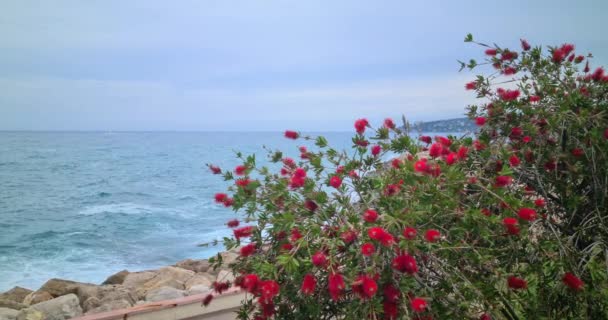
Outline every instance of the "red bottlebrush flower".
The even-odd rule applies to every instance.
[[[509,158],[509,162],[511,166],[511,167],[515,167],[519,166],[521,162],[519,158],[515,155],[513,155]]]
[[[306,295],[310,295],[314,294],[317,282],[316,278],[311,274],[306,274],[304,277],[301,287],[301,292]]]
[[[540,101],[540,97],[535,95],[533,95],[529,97],[529,101],[533,103],[538,102]]]
[[[524,136],[522,139],[522,140],[524,143],[528,143],[533,139],[529,136]]]
[[[506,229],[508,234],[512,235],[516,235],[519,234],[520,230],[519,231],[518,223],[517,219],[510,217],[508,217],[503,219],[503,224]]]
[[[230,288],[230,283],[228,282],[220,282],[214,281],[212,284],[212,286],[215,292],[216,292],[219,294],[221,294],[225,291]]]
[[[289,173],[288,169],[284,168],[281,168],[280,171],[281,176],[287,176]]]
[[[432,142],[432,138],[429,136],[421,136],[420,135],[419,140],[427,144],[430,144]]]
[[[484,150],[486,147],[486,145],[482,142],[478,140],[475,140],[473,144],[475,149],[475,150],[480,151]]]
[[[303,153],[307,153],[308,151],[306,146],[300,146],[299,149],[300,152]]]
[[[322,252],[318,251],[320,252],[315,253],[311,258],[312,264],[318,267],[324,267],[327,263],[327,259],[326,255]]]
[[[336,301],[339,299],[342,292],[345,288],[345,285],[343,277],[341,274],[330,273],[328,279],[328,290],[332,299]]]
[[[387,196],[392,196],[398,194],[400,191],[400,186],[395,184],[391,184],[387,185],[384,191],[384,194]]]
[[[583,71],[586,73],[588,73],[590,70],[589,61],[587,61]]]
[[[428,167],[427,160],[426,158],[422,158],[414,164],[414,170],[417,172],[421,172],[423,173],[427,171]]]
[[[220,168],[217,166],[213,165],[209,165],[209,167],[212,173],[215,174],[221,174],[221,168]]]
[[[574,62],[573,61],[575,57],[575,56],[576,55],[572,54],[568,57],[568,61],[570,62]]]
[[[232,198],[226,198],[223,203],[225,207],[229,207],[233,205],[234,203],[234,199]]]
[[[330,178],[329,185],[337,189],[341,186],[342,182],[342,179],[340,177],[336,176],[333,176]]]
[[[284,251],[289,251],[293,249],[293,245],[290,243],[286,243],[282,245],[281,244],[281,249],[286,250]]]
[[[499,88],[498,90],[499,96],[502,100],[507,101],[511,101],[515,100],[519,97],[520,93],[520,91],[518,90],[512,90],[508,89],[506,90],[502,90]]]
[[[253,226],[246,226],[244,227],[243,227],[236,229],[233,230],[234,236],[239,239],[242,238],[250,237],[252,235],[254,228]]]
[[[373,244],[371,243],[366,243],[361,246],[361,253],[365,256],[370,256],[375,252],[375,248]]]
[[[536,207],[544,207],[546,204],[544,199],[543,198],[539,198],[535,200],[535,203],[534,201]]]
[[[397,303],[390,302],[386,300],[383,304],[384,319],[387,320],[396,320],[398,316],[398,307]]]
[[[574,148],[576,149],[572,149],[571,152],[572,155],[578,158],[579,157],[583,156],[584,154],[584,150],[580,148]]]
[[[584,282],[579,278],[571,272],[566,272],[562,278],[562,282],[566,285],[573,290],[578,291],[582,290],[584,285]]]
[[[434,229],[430,229],[425,232],[425,239],[429,242],[436,242],[439,240],[440,240],[441,235],[439,231]]]
[[[381,146],[377,145],[374,145],[373,147],[372,145],[371,152],[373,156],[377,156],[382,150]]]
[[[578,64],[579,63],[580,63],[584,60],[584,56],[580,55],[578,56],[576,56],[574,60],[574,62]]]
[[[595,81],[601,81],[604,75],[604,70],[601,66],[594,71],[592,75],[592,79]]]
[[[499,188],[507,186],[511,184],[513,179],[512,177],[508,176],[497,176],[495,180],[495,187],[499,187]]]
[[[399,169],[401,167],[402,163],[402,161],[400,159],[396,158],[391,161],[391,166],[396,169]]]
[[[291,242],[295,242],[303,237],[303,236],[300,232],[298,228],[293,228],[291,231],[290,240]]]
[[[549,171],[553,171],[557,168],[557,164],[555,160],[553,159],[548,161],[544,164],[544,168]]]
[[[435,140],[445,147],[450,147],[452,143],[452,142],[449,138],[441,136],[435,136]]]
[[[248,186],[251,182],[251,180],[247,178],[236,179],[235,184],[239,187],[244,188]]]
[[[473,82],[469,82],[465,84],[465,89],[468,90],[472,90],[476,89],[477,85],[475,81],[471,81]]]
[[[453,165],[458,159],[458,155],[455,153],[453,152],[449,154],[448,155],[446,158],[446,164],[449,165]]]
[[[557,48],[559,49],[555,49],[552,54],[552,61],[555,63],[559,63],[563,62],[567,55],[561,48]]]
[[[536,219],[536,212],[534,209],[528,208],[522,208],[518,211],[518,215],[521,219],[529,221],[532,221]]]
[[[372,209],[367,209],[363,216],[363,217],[366,222],[371,223],[375,222],[378,218],[378,212]]]
[[[412,255],[406,254],[402,254],[397,256],[393,259],[391,264],[392,268],[398,271],[403,273],[414,274],[418,272],[418,267],[416,261]]]
[[[480,320],[492,320],[491,316],[486,313],[485,313],[481,315],[479,319]]]
[[[457,156],[459,160],[463,160],[467,158],[468,153],[469,149],[466,146],[462,146],[458,149]]]
[[[504,75],[513,75],[517,73],[517,69],[516,69],[512,67],[508,67],[504,68],[502,72],[503,72]]]
[[[240,256],[243,257],[247,257],[251,255],[255,252],[256,248],[256,245],[253,243],[251,243],[241,247],[240,252]]]
[[[356,231],[351,230],[343,232],[340,236],[341,238],[345,244],[349,244],[353,242],[357,239],[357,235]]]
[[[356,145],[364,148],[368,146],[369,145],[369,141],[368,141],[364,139],[356,139],[355,142]]]
[[[247,169],[248,168],[244,165],[240,165],[235,168],[235,173],[240,176],[244,175],[246,173]]]
[[[526,289],[527,287],[527,281],[524,279],[514,276],[510,276],[507,280],[508,286],[509,288],[518,290],[519,289]]]
[[[396,126],[392,119],[388,118],[386,118],[383,124],[385,128],[390,129],[395,129]]]
[[[413,298],[410,303],[411,305],[412,310],[417,313],[420,313],[425,311],[428,306],[427,301],[422,298],[420,298],[416,297],[418,298]]]
[[[246,291],[250,293],[255,293],[257,290],[258,284],[260,283],[259,278],[256,274],[248,274],[244,276],[243,276],[242,280],[239,286]]]
[[[561,48],[560,48],[564,53],[566,56],[570,54],[575,48],[576,47],[572,44],[563,44]]]
[[[233,228],[238,227],[240,223],[239,220],[235,219],[231,220],[230,219],[227,223],[227,226],[231,228]]]
[[[349,173],[349,177],[351,177],[351,179],[355,179],[359,178],[359,176],[355,170],[351,170]]]
[[[228,198],[227,194],[223,193],[216,193],[214,197],[216,203],[222,203]]]
[[[361,135],[364,134],[366,128],[369,124],[368,120],[366,119],[358,119],[357,121],[356,119],[354,126],[355,128],[357,133]]]
[[[202,305],[206,307],[207,306],[210,304],[214,297],[213,294],[209,294],[207,295],[206,295],[202,302]]]
[[[486,118],[484,117],[478,117],[475,119],[476,125],[481,126],[485,125],[486,121]]]
[[[400,295],[400,291],[396,287],[389,283],[385,286],[383,290],[383,294],[385,301],[392,303],[397,303],[399,299]]]
[[[305,200],[304,205],[304,206],[308,211],[315,212],[317,210],[318,206],[314,201],[307,199],[309,200]]]
[[[299,133],[295,131],[287,130],[284,132],[284,136],[287,138],[295,140],[296,139],[299,137]]]
[[[520,39],[522,49],[525,51],[527,51],[531,49],[531,47],[529,43],[524,39]]]
[[[345,167],[343,166],[338,166],[336,169],[336,174],[343,174],[345,170]]]
[[[296,177],[306,177],[306,171],[302,168],[298,168],[294,170],[293,176]]]
[[[491,216],[491,211],[487,208],[482,208],[481,210],[482,214],[484,214],[486,216]]]
[[[378,287],[376,281],[372,278],[366,275],[361,275],[356,278],[355,282],[351,286],[353,291],[359,295],[361,299],[367,299],[371,298],[377,293]]]
[[[306,179],[305,177],[293,176],[290,179],[289,184],[290,188],[295,189],[302,187],[305,185]]]
[[[294,168],[296,167],[296,163],[295,162],[292,158],[287,157],[282,160],[282,161],[284,165],[290,168]]]
[[[394,239],[392,235],[382,228],[380,227],[373,227],[368,229],[368,235],[371,239],[379,241],[385,246],[390,246],[394,243]]]
[[[443,148],[445,147],[439,143],[436,143],[432,144],[429,150],[429,156],[432,156],[430,157],[435,158],[441,156],[443,152]]]
[[[508,50],[504,50],[501,54],[501,60],[504,61],[513,60],[517,58],[518,56],[519,55],[515,52],[510,51]]]
[[[278,283],[272,280],[265,280],[267,281],[262,281],[259,286],[259,290],[261,295],[260,299],[266,302],[271,302],[274,297],[278,295],[280,291],[280,287]]]
[[[497,50],[495,49],[487,49],[486,51],[485,49],[485,54],[489,56],[495,56],[497,54]]]
[[[414,228],[410,227],[406,227],[403,232],[403,235],[406,239],[411,240],[415,239],[415,238],[417,234],[417,230]]]

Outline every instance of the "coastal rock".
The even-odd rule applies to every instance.
[[[0,299],[0,307],[4,308],[8,308],[16,310],[19,310],[27,307],[27,305],[17,302],[10,300],[4,299]]]
[[[23,301],[24,304],[29,306],[35,304],[53,299],[53,296],[49,293],[45,291],[39,291],[41,290],[30,293],[26,296]]]
[[[140,287],[145,283],[155,277],[157,273],[156,271],[143,271],[141,272],[137,272],[129,273],[125,278],[122,284],[125,287],[131,289],[136,289]]]
[[[210,293],[212,290],[210,286],[202,285],[203,284],[199,285],[194,285],[189,288],[186,293],[187,296],[193,295],[206,293]]]
[[[14,320],[16,319],[18,314],[19,314],[19,311],[13,309],[0,307],[0,320]]]
[[[92,310],[101,306],[102,305],[101,300],[96,297],[89,297],[88,299],[83,302],[82,301],[82,306],[83,312],[87,313]]]
[[[234,274],[231,271],[227,270],[220,270],[220,271],[217,276],[216,281],[221,282],[225,282],[227,281],[234,282],[235,278]]]
[[[47,320],[46,316],[41,312],[37,310],[29,308],[25,309],[24,309],[19,312],[16,319],[19,320]]]
[[[28,294],[32,293],[33,291],[28,289],[16,286],[9,290],[1,294],[0,295],[0,299],[10,300],[13,301],[17,302],[22,303],[25,298]]]
[[[91,314],[110,311],[115,310],[127,308],[131,307],[132,305],[129,301],[125,300],[113,300],[105,302],[104,302],[99,306],[90,310],[88,310],[86,314]]]
[[[116,284],[116,285],[121,284],[125,281],[125,278],[129,275],[129,271],[127,270],[122,270],[108,277],[102,284],[103,285]]]
[[[175,299],[180,298],[186,296],[186,293],[182,290],[177,289],[172,287],[162,287],[150,291],[146,296],[145,299],[148,302],[154,302],[158,301]]]
[[[136,299],[132,291],[123,286],[109,285],[96,287],[94,291],[88,288],[87,292],[79,292],[79,296],[82,302],[82,307],[85,312],[89,313],[89,311],[103,307],[103,312],[120,308],[124,308],[132,306]]]
[[[38,291],[45,291],[49,293],[54,297],[58,297],[72,293],[76,293],[78,291],[78,287],[83,286],[95,286],[94,284],[86,283],[82,283],[68,280],[58,279],[54,278],[46,282]]]
[[[207,260],[202,260],[187,259],[178,262],[173,266],[192,271],[198,273],[208,272],[210,264]]]
[[[201,274],[197,274],[191,278],[185,283],[184,288],[188,290],[193,286],[204,285],[208,287],[211,287],[212,283],[212,281],[208,275]]]
[[[136,290],[138,296],[141,297],[147,296],[148,292],[150,292],[156,289],[163,287],[169,287],[181,290],[185,288],[185,283],[195,275],[194,271],[186,270],[181,268],[173,267],[166,267],[158,270],[158,272],[155,277],[144,283],[140,288]]]
[[[31,306],[26,309],[33,309],[41,312],[46,315],[46,320],[63,320],[68,319],[82,315],[82,308],[80,307],[80,303],[77,296],[74,294],[66,294],[68,295],[61,296],[48,301],[42,302]]]

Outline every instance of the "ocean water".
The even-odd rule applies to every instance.
[[[266,159],[262,145],[283,150],[295,159],[299,154],[297,147],[307,143],[285,139],[281,133],[200,133],[6,132],[0,132],[0,292],[16,285],[36,289],[47,280],[54,277],[86,282],[99,283],[113,273],[123,269],[134,271],[162,267],[186,258],[207,258],[224,248],[220,247],[196,247],[200,244],[231,234],[223,223],[237,216],[230,210],[213,203],[213,195],[227,186],[221,177],[210,174],[205,164],[212,163],[231,169],[240,163],[233,152],[256,153],[259,163]],[[330,145],[340,148],[350,148],[352,133],[326,133]]]

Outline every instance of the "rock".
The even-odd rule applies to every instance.
[[[0,307],[4,308],[8,308],[16,310],[19,310],[27,307],[27,305],[17,302],[10,300],[4,299],[0,299]]]
[[[210,293],[213,289],[211,287],[204,285],[193,285],[188,289],[186,293],[188,296],[193,295],[206,293]]]
[[[237,258],[241,255],[237,252],[239,251],[228,251],[226,252],[222,252],[221,254],[224,267],[225,266],[227,266],[237,260]]]
[[[209,275],[197,274],[191,278],[185,283],[184,288],[187,290],[191,289],[191,287],[196,286],[203,285],[211,288],[212,282]]]
[[[16,319],[18,314],[19,314],[19,311],[13,309],[0,307],[0,320],[14,320]]]
[[[61,296],[48,301],[42,302],[31,306],[27,309],[33,309],[41,312],[46,315],[46,320],[63,320],[68,319],[79,316],[83,314],[80,305],[78,298],[75,294],[66,294],[68,295]]]
[[[125,278],[122,284],[125,287],[131,289],[135,289],[140,287],[145,283],[155,277],[157,273],[156,271],[143,271],[141,272],[137,272],[129,273]]]
[[[17,302],[22,303],[25,298],[28,294],[32,293],[32,290],[16,286],[9,290],[1,294],[0,295],[0,299],[11,300]]]
[[[21,310],[17,316],[16,320],[45,320],[47,319],[45,315],[41,312],[37,310],[29,308],[28,308]]]
[[[207,259],[206,261],[205,259],[201,260],[187,259],[176,263],[174,266],[199,273],[207,272],[209,268],[210,264]]]
[[[129,271],[127,270],[122,270],[108,277],[102,284],[102,285],[115,284],[122,284],[129,273]]]
[[[127,308],[131,307],[132,305],[129,301],[125,300],[110,300],[112,301],[103,302],[100,306],[95,308],[88,311],[87,314],[91,314],[110,311],[115,310]]]
[[[90,297],[82,303],[83,312],[87,313],[92,310],[101,306],[102,305],[101,300],[95,297]]]
[[[177,289],[172,287],[162,287],[150,291],[146,296],[145,299],[148,302],[155,302],[164,300],[168,300],[180,298],[186,296],[186,293],[182,290]]]
[[[36,291],[29,294],[24,298],[23,303],[28,306],[53,299],[53,296],[49,293],[45,291]]]
[[[166,267],[158,270],[158,272],[155,277],[144,283],[141,287],[136,290],[138,297],[143,297],[147,296],[148,292],[163,287],[169,287],[181,290],[185,289],[185,283],[196,274],[192,271],[175,267]]]
[[[49,293],[54,297],[58,297],[72,293],[77,293],[78,287],[83,286],[95,286],[94,284],[86,283],[82,283],[68,280],[58,279],[54,278],[54,279],[49,280],[37,291],[45,291]]]
[[[106,285],[96,287],[94,291],[92,290],[86,293],[78,291],[81,295],[82,307],[85,312],[89,313],[89,311],[103,307],[101,311],[108,311],[116,309],[130,307],[136,300],[136,298],[130,289],[120,285]]]
[[[220,270],[217,276],[216,281],[221,282],[225,282],[227,281],[234,282],[235,278],[234,274],[231,271],[227,270]]]

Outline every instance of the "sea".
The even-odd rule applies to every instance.
[[[199,244],[213,242],[231,234],[224,222],[239,216],[231,210],[214,203],[213,195],[226,189],[228,185],[221,177],[210,173],[205,164],[214,164],[229,170],[241,163],[235,153],[255,154],[259,164],[267,163],[267,150],[282,150],[286,156],[298,158],[298,146],[314,147],[311,141],[285,139],[279,132],[0,132],[0,292],[18,285],[35,290],[50,278],[59,278],[100,284],[108,276],[121,270],[137,271],[162,267],[187,258],[207,258],[224,249],[221,245],[200,248]],[[311,133],[325,136],[333,148],[340,149],[351,148],[353,132]]]

